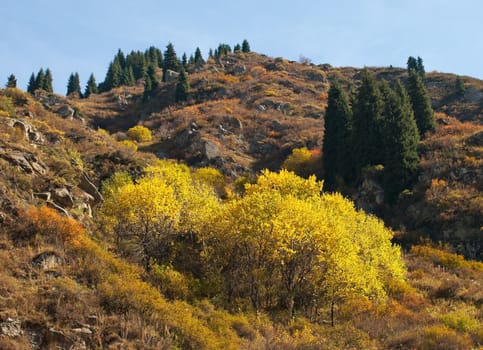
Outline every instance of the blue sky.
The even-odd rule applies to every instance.
[[[0,85],[4,85],[10,72],[15,74],[20,88],[25,89],[31,73],[50,66],[53,73],[54,91],[65,95],[68,76],[74,71],[80,74],[82,87],[92,71],[99,82],[103,80],[109,63],[119,47],[126,53],[132,50],[143,50],[152,45],[164,49],[168,42],[172,42],[179,56],[185,51],[189,56],[199,46],[205,58],[209,48],[216,48],[219,43],[237,44],[246,38],[254,51],[271,56],[298,60],[300,56],[308,57],[315,63],[329,63],[334,66],[404,66],[408,56],[422,56],[427,71],[434,70],[472,76],[483,79],[483,1],[477,0],[319,0],[279,1],[266,0],[222,1],[212,0],[196,1],[186,0],[182,2],[146,0],[129,1],[95,0],[72,1],[68,0],[0,0],[1,21],[0,34]]]

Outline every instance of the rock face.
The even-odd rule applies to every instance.
[[[55,113],[62,117],[62,118],[69,119],[73,119],[75,114],[75,110],[70,106],[68,105],[64,105],[57,109]]]
[[[43,135],[39,132],[31,125],[25,121],[20,119],[12,118],[5,118],[5,122],[11,127],[15,128],[21,131],[22,134],[24,134],[26,140],[32,143],[41,144],[45,142]]]
[[[38,158],[34,155],[30,153],[22,151],[9,149],[5,149],[0,146],[0,157],[8,161],[12,165],[17,166],[25,172],[29,174],[36,173],[43,175],[47,174],[48,169],[46,165]]]
[[[179,76],[179,73],[172,70],[167,70],[165,77],[166,78],[166,82],[170,82],[177,81]]]

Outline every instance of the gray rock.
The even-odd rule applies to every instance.
[[[39,254],[35,256],[32,260],[32,264],[38,267],[44,271],[54,270],[59,267],[65,263],[65,259],[55,252],[51,251],[47,251]]]
[[[179,76],[179,73],[168,69],[165,74],[166,82],[170,82],[177,81]]]
[[[5,120],[9,126],[17,129],[21,131],[22,134],[24,134],[26,140],[33,143],[42,144],[45,140],[42,134],[39,132],[31,125],[25,121],[20,119],[13,118],[9,118]]]
[[[233,70],[233,72],[235,75],[239,75],[245,73],[246,71],[247,70],[245,65],[236,65]]]
[[[70,106],[68,105],[64,105],[57,109],[55,113],[62,117],[62,118],[69,119],[73,119],[75,114],[75,110]]]
[[[221,156],[221,153],[219,147],[213,142],[209,140],[205,140],[204,143],[204,154],[207,159],[210,160],[215,158]]]
[[[103,197],[102,195],[97,188],[91,181],[88,176],[85,172],[83,172],[81,178],[81,180],[78,186],[81,189],[93,197],[96,203],[103,201]]]
[[[0,147],[0,157],[6,160],[11,164],[19,167],[25,172],[31,174],[36,172],[44,176],[47,172],[47,166],[42,162],[33,154],[16,150],[7,150]]]
[[[242,130],[243,128],[243,124],[240,119],[230,116],[224,116],[222,119],[223,126],[227,128],[231,131],[234,132],[238,132]]]
[[[68,189],[64,187],[60,188],[58,188],[54,189],[53,194],[53,200],[65,208],[72,208],[74,205],[74,200],[72,195]]]
[[[21,336],[23,333],[20,320],[11,318],[10,317],[5,320],[5,321],[0,323],[0,334],[4,335],[8,337],[13,338]]]

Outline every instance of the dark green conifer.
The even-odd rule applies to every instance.
[[[144,92],[143,97],[145,101],[149,99],[152,93],[152,91],[154,91],[158,85],[158,80],[155,66],[152,64],[148,66],[146,76],[145,75]]]
[[[190,86],[188,77],[184,69],[181,69],[177,85],[176,84],[175,98],[177,102],[184,101],[186,101],[189,95],[190,91]]]
[[[34,73],[32,73],[29,79],[28,85],[27,88],[27,92],[33,94],[37,88],[36,85],[36,81]]]
[[[423,60],[422,58],[418,56],[417,59],[417,71],[419,75],[423,78],[425,77],[425,69],[423,64]]]
[[[183,53],[182,57],[181,64],[186,71],[188,67],[188,61],[186,53]]]
[[[413,110],[420,136],[423,136],[426,132],[435,130],[435,123],[434,114],[429,96],[426,90],[421,76],[413,70],[409,72],[408,87],[408,91]]]
[[[103,84],[103,91],[108,91],[119,86],[120,86],[122,73],[122,68],[118,57],[116,57],[110,64],[107,72],[105,80]]]
[[[210,47],[209,52],[208,58],[209,57],[210,58],[214,58],[213,48],[212,50]]]
[[[367,69],[361,72],[362,78],[361,86],[359,87],[353,111],[354,137],[354,162],[356,166],[356,173],[359,175],[364,166],[382,164],[384,159],[382,148],[383,106],[381,95],[374,77]]]
[[[126,58],[124,54],[121,49],[118,49],[118,51],[115,57],[120,65],[122,70],[123,69],[126,67]]]
[[[251,51],[250,46],[247,40],[245,38],[242,43],[242,49],[241,47],[242,52],[247,53]]]
[[[328,104],[324,120],[325,125],[323,145],[323,154],[324,188],[330,191],[336,190],[341,181],[348,182],[352,179],[353,172],[352,151],[352,114],[345,92],[339,84],[336,82],[331,85],[328,95]]]
[[[233,53],[237,53],[241,52],[241,48],[240,44],[237,43],[234,47],[233,51],[235,52]]]
[[[163,75],[162,80],[166,82],[166,75],[168,70],[172,70],[178,72],[180,69],[180,64],[173,45],[170,43],[166,46],[166,50],[164,54],[163,67]]]
[[[200,47],[197,47],[195,53],[194,59],[194,63],[197,68],[202,67],[205,63],[205,62],[202,56],[201,51],[199,48]]]
[[[129,86],[133,86],[135,84],[135,80],[133,70],[131,66],[128,66],[124,68],[124,69],[121,76],[121,85]]]
[[[409,56],[407,62],[407,70],[409,74],[412,70],[413,71],[417,72],[418,70],[418,66],[417,59],[411,56]]]
[[[464,80],[459,76],[457,76],[455,83],[455,94],[457,98],[459,98],[463,97],[466,91],[465,85],[464,84]]]
[[[409,98],[408,94],[400,82],[398,81],[395,86],[395,90],[390,89],[387,83],[383,83],[381,87],[384,103],[384,113],[386,117],[384,133],[384,151],[385,155],[383,179],[385,198],[387,202],[392,204],[396,202],[398,196],[403,190],[411,187],[415,178],[417,173],[419,157],[417,151],[419,139],[419,134]]]
[[[44,89],[45,81],[45,74],[43,68],[40,68],[40,69],[37,74],[35,81],[36,90],[37,89]]]
[[[90,75],[85,88],[84,97],[87,98],[91,95],[93,94],[97,94],[98,93],[98,89],[95,78],[93,73],[90,74],[92,75]]]
[[[14,74],[10,74],[12,75],[9,75],[8,80],[7,78],[6,88],[17,88],[17,80]]]
[[[44,83],[42,88],[47,92],[52,93],[53,93],[53,79],[51,71],[48,67],[45,72]]]
[[[70,75],[67,86],[67,91],[66,95],[77,94],[81,97],[81,93],[80,82],[79,74],[76,72]]]

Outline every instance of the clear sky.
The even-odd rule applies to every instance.
[[[68,76],[73,72],[79,72],[83,89],[89,74],[93,72],[98,82],[103,80],[108,65],[119,47],[126,53],[132,50],[143,50],[153,45],[163,50],[172,41],[179,56],[185,51],[189,56],[198,45],[206,58],[209,48],[217,48],[219,43],[236,44],[247,38],[253,51],[276,57],[298,60],[300,56],[310,58],[314,64],[329,63],[334,66],[395,66],[404,67],[408,56],[422,56],[427,71],[434,70],[472,76],[483,79],[483,1],[479,0],[275,0],[205,0],[201,1],[183,0],[160,1],[152,0],[81,0],[0,0],[0,84],[4,86],[9,74],[15,73],[20,88],[25,89],[31,73],[49,67],[53,73],[54,91],[65,95]]]

